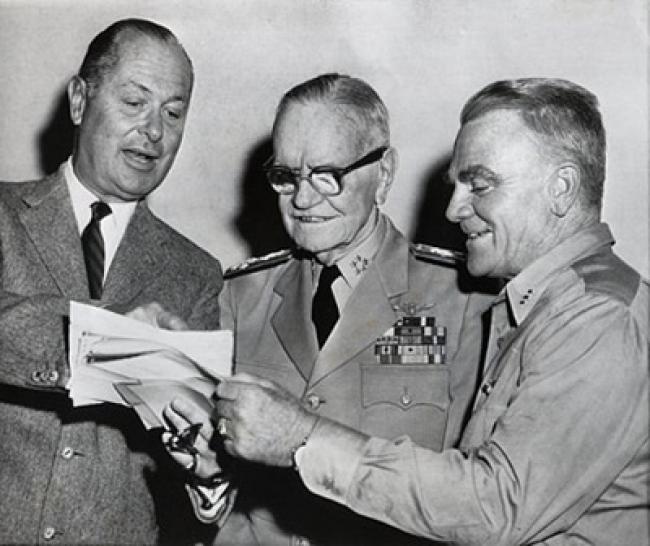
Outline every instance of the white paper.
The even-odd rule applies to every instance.
[[[176,331],[160,329],[140,321],[101,308],[71,301],[69,340],[71,377],[67,387],[74,406],[109,402],[132,407],[138,414],[146,428],[164,426],[161,409],[175,397],[186,397],[208,410],[215,380],[231,375],[233,339],[232,331]]]

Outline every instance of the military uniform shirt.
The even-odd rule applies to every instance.
[[[483,380],[476,406],[458,448],[439,453],[419,447],[405,437],[391,441],[335,428],[322,420],[303,449],[298,469],[309,490],[344,504],[360,513],[422,536],[467,545],[647,545],[649,541],[648,348],[648,283],[612,253],[612,235],[604,223],[580,231],[524,270],[507,285],[506,293],[516,327],[507,333]]]

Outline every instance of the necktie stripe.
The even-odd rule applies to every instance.
[[[109,206],[102,202],[96,202],[91,205],[92,216],[90,221],[84,230],[81,238],[90,296],[93,299],[101,299],[103,288],[104,266],[105,255],[104,248],[104,242],[100,227],[100,223],[103,218],[112,212]]]

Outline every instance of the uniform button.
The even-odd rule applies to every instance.
[[[412,403],[412,399],[408,392],[404,392],[402,395],[400,400],[401,400],[402,405],[407,406],[408,406]]]
[[[42,381],[42,374],[40,370],[34,370],[33,372],[32,370],[31,377],[32,381],[39,383]]]
[[[74,455],[74,451],[72,447],[68,446],[67,446],[62,450],[61,455],[64,459],[71,459]]]
[[[495,383],[495,381],[491,381],[486,383],[481,387],[481,390],[485,396],[488,396],[492,391],[494,387]]]
[[[51,382],[55,384],[59,377],[59,374],[57,370],[49,370],[47,373],[47,379]]]
[[[316,394],[312,393],[308,395],[307,396],[305,400],[308,406],[311,410],[317,410],[323,402],[320,397]]]
[[[309,546],[310,544],[309,540],[307,538],[303,537],[294,537],[294,541],[293,541],[295,546]]]
[[[55,528],[50,526],[49,526],[44,529],[43,534],[43,538],[46,540],[50,540],[55,537],[56,532]]]

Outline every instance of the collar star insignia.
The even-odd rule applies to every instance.
[[[357,254],[355,258],[351,261],[351,265],[354,269],[357,275],[362,274],[367,268],[369,264],[369,259],[365,258],[358,254]]]

